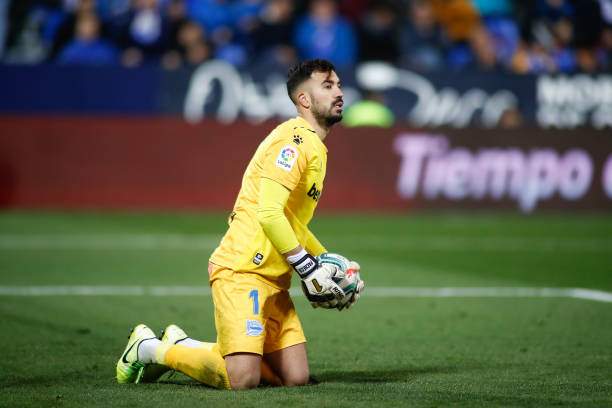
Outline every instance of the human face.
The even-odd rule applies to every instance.
[[[312,101],[311,110],[313,115],[319,123],[330,126],[342,120],[343,102],[343,95],[340,80],[336,73],[334,71],[330,72],[314,72],[309,80],[309,93]]]
[[[97,19],[94,15],[90,14],[84,14],[77,20],[76,31],[76,37],[80,40],[86,42],[90,42],[95,40],[98,38],[99,30],[99,23]]]

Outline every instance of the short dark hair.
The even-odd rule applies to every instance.
[[[292,95],[298,86],[310,78],[313,72],[321,72],[330,73],[335,70],[334,65],[329,61],[321,59],[313,59],[311,60],[307,60],[296,64],[289,69],[287,80],[287,91],[290,98],[294,103],[296,103]]]

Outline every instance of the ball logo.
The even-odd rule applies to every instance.
[[[298,151],[294,147],[290,146],[284,146],[281,150],[276,160],[276,166],[286,171],[291,171],[296,160],[298,156]]]

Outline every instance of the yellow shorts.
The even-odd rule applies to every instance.
[[[243,352],[253,353],[261,355],[274,352],[294,345],[306,342],[302,327],[288,291],[275,288],[256,275],[237,272],[211,264],[215,278],[212,283],[212,294],[215,311],[215,321],[217,333],[217,342],[223,356],[234,353]]]

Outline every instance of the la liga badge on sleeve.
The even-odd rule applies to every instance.
[[[298,157],[298,153],[297,149],[292,146],[288,145],[282,148],[278,155],[276,159],[276,166],[286,171],[291,171]]]

